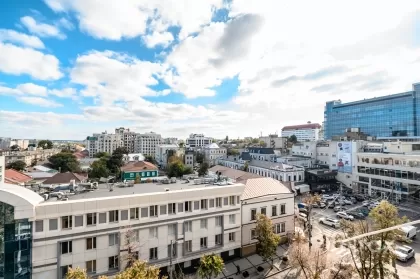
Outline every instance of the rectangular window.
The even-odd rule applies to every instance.
[[[62,229],[71,229],[72,227],[72,216],[63,216],[62,218],[61,216],[61,221]]]
[[[50,219],[49,221],[50,231],[54,231],[58,229],[58,223],[57,219]]]
[[[168,214],[176,214],[176,203],[169,203],[168,206]]]
[[[61,242],[61,254],[64,255],[62,254],[67,254],[72,253],[72,241],[64,241],[66,242]]]
[[[86,241],[86,250],[89,250],[96,249],[96,237],[89,237],[91,238],[87,238]]]
[[[135,220],[139,219],[139,208],[130,208],[130,218],[131,220]]]
[[[266,208],[264,207],[262,208],[261,209],[261,214],[266,215]]]
[[[272,216],[277,216],[277,207],[278,206],[274,205],[272,207]]]
[[[89,274],[96,273],[96,260],[89,260],[91,261],[86,261],[86,272]]]
[[[251,239],[256,239],[256,229],[251,229]]]
[[[106,213],[99,213],[99,224],[107,223],[106,222]]]
[[[236,223],[236,219],[235,216],[236,218],[235,214],[230,214],[229,217],[229,224],[235,224]]]
[[[167,205],[160,205],[160,215],[166,215],[167,213]]]
[[[190,201],[186,201],[184,205],[185,205],[185,212],[191,212],[192,210],[192,202]]]
[[[152,238],[157,238],[158,236],[158,228],[156,227],[152,228],[150,228],[149,231],[149,237]]]
[[[152,248],[150,248],[149,251],[149,260],[157,260],[158,258],[158,248],[156,247]]]
[[[235,196],[230,196],[229,199],[229,204],[231,205],[235,205]]]
[[[158,215],[158,207],[157,205],[153,205],[149,207],[150,211],[149,215],[151,216],[149,217],[157,217]]]
[[[256,220],[256,218],[257,210],[255,209],[251,209],[251,220]]]
[[[285,223],[280,223],[280,232],[283,233],[285,232]]]
[[[69,268],[72,268],[72,265],[68,265],[64,266],[61,266],[60,268],[61,278],[64,278],[62,279],[66,278],[66,276],[68,272]]]
[[[177,228],[177,224],[170,224],[172,225],[168,225],[168,235],[175,235],[176,233]]]
[[[214,206],[214,199],[210,199],[209,202],[209,208],[213,208]]]
[[[280,214],[282,215],[286,214],[286,205],[285,204],[281,204],[280,207]]]
[[[111,233],[113,234],[109,234],[109,246],[119,245],[118,244],[118,234],[116,233]]]
[[[143,218],[147,218],[148,216],[148,208],[141,208],[141,217]]]
[[[97,214],[95,213],[89,213],[87,214],[86,215],[86,221],[87,226],[89,226],[96,225],[97,221]]]
[[[219,235],[215,235],[215,243],[216,245],[220,245],[222,244],[222,240],[223,236],[222,234],[217,234]]]
[[[43,232],[43,220],[38,220],[36,221],[35,222],[35,232]]]
[[[203,248],[207,248],[207,237],[204,237],[200,238],[200,247]]]
[[[185,247],[185,251],[188,252],[192,252],[192,242],[190,239],[189,241],[185,241],[184,243]]]
[[[118,213],[119,213],[118,210],[111,210],[113,211],[109,211],[109,220],[110,224],[112,222],[118,222],[119,218]]]
[[[178,203],[178,212],[183,212],[184,208],[183,209],[184,205],[183,203]]]
[[[215,220],[216,227],[218,227],[222,226],[223,218],[222,216],[217,216],[216,215]]]
[[[231,232],[230,234],[229,232],[229,242],[234,242],[235,240],[235,232]]]
[[[200,204],[200,202],[198,201],[194,201],[194,210],[199,210]]]
[[[171,246],[171,244],[168,245],[168,256],[176,257],[176,246],[174,242]]]
[[[192,232],[192,221],[186,221],[184,224],[184,232]]]
[[[224,205],[228,205],[229,203],[229,199],[230,198],[226,197],[224,199]]]
[[[108,271],[109,270],[118,269],[119,264],[119,260],[117,255],[115,256],[113,256],[109,257]]]
[[[129,216],[129,211],[127,210],[121,210],[120,215],[121,215],[120,217],[122,221],[128,220]]]
[[[208,209],[207,204],[208,200],[206,199],[202,199],[201,202],[201,209],[205,209],[204,210]]]
[[[200,228],[205,229],[207,229],[207,219],[201,219],[200,222]]]
[[[216,198],[216,207],[222,207],[222,198],[220,197],[218,198]]]

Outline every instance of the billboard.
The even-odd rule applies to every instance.
[[[337,145],[337,156],[338,154],[337,162],[338,172],[348,173],[352,173],[352,142],[338,142]]]

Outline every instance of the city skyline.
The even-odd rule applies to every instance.
[[[410,91],[412,84],[420,81],[417,74],[420,70],[419,39],[415,31],[420,22],[418,2],[391,3],[354,1],[350,4],[339,4],[333,1],[306,4],[305,10],[299,3],[271,1],[256,2],[235,0],[193,1],[176,2],[134,1],[112,5],[98,5],[93,1],[39,0],[35,1],[16,1],[0,6],[5,12],[0,22],[0,129],[3,136],[15,138],[42,138],[80,140],[93,132],[111,131],[116,127],[127,127],[139,133],[153,131],[167,137],[183,138],[191,132],[203,133],[216,138],[230,137],[234,138],[279,132],[283,126],[302,124],[308,121],[322,123],[325,102],[340,99],[346,102]]]

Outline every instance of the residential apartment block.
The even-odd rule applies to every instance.
[[[135,132],[131,132],[130,130],[123,127],[121,127],[115,129],[115,133],[116,135],[120,135],[122,140],[123,140],[123,146],[127,149],[129,153],[134,153],[135,147],[135,140],[136,134]]]
[[[105,152],[111,154],[112,154],[114,150],[125,145],[122,136],[119,134],[109,134],[106,132],[102,132],[104,133],[97,134],[93,134],[93,136],[89,136],[87,137],[85,142],[86,146],[86,148],[89,152],[89,157],[91,158],[95,157],[95,154],[101,152]]]
[[[286,126],[282,128],[282,137],[289,137],[293,135],[295,135],[298,141],[315,141],[319,139],[319,132],[321,128],[321,125],[317,123],[312,123],[308,122],[307,124],[298,125]]]
[[[1,137],[0,138],[0,150],[9,149],[11,141],[11,138]]]
[[[39,149],[41,150],[29,151],[6,151],[1,153],[5,156],[5,159],[6,165],[16,161],[21,161],[25,162],[27,166],[31,165],[34,160],[38,161],[43,161],[48,160],[48,158],[62,151],[59,149],[44,149],[46,150]]]
[[[151,133],[140,134],[136,134],[134,146],[135,153],[140,153],[146,156],[150,156],[155,157],[156,153],[156,147],[163,143],[161,142],[163,141],[161,135],[153,132],[149,132]]]
[[[282,150],[282,151],[287,149],[287,141],[288,143],[287,137],[282,136],[280,137],[276,134],[269,134],[271,135],[259,137],[259,140],[264,142],[266,147],[278,150]]]
[[[205,147],[206,146],[210,144],[211,144],[213,139],[209,137],[206,137],[202,134],[191,134],[190,133],[189,138],[186,139],[186,147],[193,148]]]
[[[219,147],[216,143],[212,143],[202,148],[202,150],[204,154],[204,159],[209,165],[210,166],[214,166],[219,158],[222,158],[227,156],[227,149],[222,147]]]

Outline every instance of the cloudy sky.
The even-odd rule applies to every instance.
[[[344,102],[411,90],[413,83],[420,82],[420,4],[419,0],[383,1],[352,1],[320,0],[316,1],[242,0],[101,0],[13,0],[0,3],[0,136],[22,138],[82,139],[93,132],[112,131],[115,127],[124,126],[139,132],[155,131],[163,135],[184,138],[190,133],[202,133],[216,137],[228,135],[232,138],[279,132],[284,125],[323,121],[323,107],[326,101],[340,99]]]

